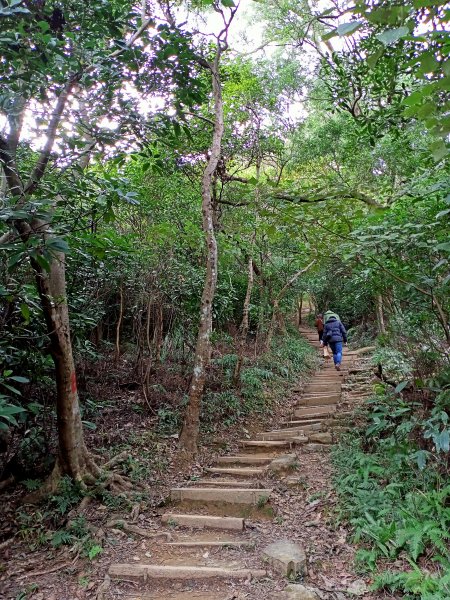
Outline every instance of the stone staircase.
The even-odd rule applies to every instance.
[[[290,556],[301,550],[289,547],[285,558],[278,545],[274,554],[266,547],[268,540],[260,533],[273,519],[277,509],[273,502],[273,490],[281,478],[287,485],[294,476],[298,453],[327,451],[340,433],[351,425],[354,388],[363,394],[370,392],[371,383],[362,358],[355,352],[345,352],[341,372],[334,371],[332,360],[325,361],[304,388],[293,388],[298,400],[291,416],[279,428],[259,433],[251,440],[239,441],[239,454],[220,456],[213,465],[205,468],[202,476],[172,489],[164,512],[160,516],[160,522],[167,539],[154,541],[145,555],[135,557],[136,563],[125,562],[111,565],[109,571],[111,598],[125,597],[129,600],[164,600],[168,599],[227,600],[231,598],[261,598],[261,594],[251,595],[250,583],[272,581],[284,576],[296,577],[305,573],[306,565]],[[292,599],[315,596],[292,595],[292,591],[271,591],[267,597],[273,600]],[[321,349],[314,329],[301,326],[300,331],[315,348]],[[113,588],[131,580],[138,592],[129,593],[129,587]],[[230,590],[238,590],[244,585],[246,595],[230,595]]]

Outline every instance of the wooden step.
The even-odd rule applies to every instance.
[[[307,436],[310,431],[320,431],[318,430],[313,430],[310,425],[309,427],[303,427],[286,429],[269,432],[260,433],[261,439],[268,440],[290,440],[296,437],[302,437],[305,433]]]
[[[254,549],[255,545],[255,541],[245,540],[229,540],[225,539],[220,541],[214,540],[199,540],[183,541],[167,542],[163,545],[178,548],[200,548],[204,547],[219,548],[234,548],[238,549],[243,548],[250,549]]]
[[[305,388],[305,394],[313,392],[339,392],[342,386],[340,382],[336,383],[324,384],[318,383],[308,384]]]
[[[205,502],[216,502],[236,504],[245,504],[256,505],[267,500],[272,492],[272,489],[257,489],[235,488],[225,488],[221,489],[211,488],[199,488],[190,487],[186,488],[173,488],[170,492],[170,499],[174,502],[192,501]]]
[[[162,523],[169,525],[175,525],[193,528],[201,528],[240,531],[244,530],[244,519],[236,517],[227,517],[191,514],[187,514],[165,513],[161,518]]]
[[[321,419],[312,419],[314,420],[309,419],[305,420],[306,419],[300,419],[282,422],[281,425],[283,429],[292,428],[302,428],[305,432],[312,431],[312,429],[308,429],[308,425],[313,425],[321,424],[325,420],[327,415],[323,415]]]
[[[294,416],[297,418],[309,418],[326,417],[335,413],[336,411],[336,405],[326,405],[328,406],[319,407],[303,408],[299,408],[294,411]]]
[[[290,446],[289,442],[281,441],[272,441],[250,440],[252,441],[246,440],[239,441],[239,445],[245,448],[252,448],[259,449],[257,448],[270,449],[275,449],[273,450],[289,448]]]
[[[204,567],[185,565],[156,565],[134,564],[111,564],[108,573],[112,579],[138,580],[157,579],[182,580],[193,580],[217,578],[236,579],[249,579],[266,577],[267,573],[265,570],[251,569],[245,568],[239,569],[235,569],[227,567]]]
[[[217,464],[238,464],[261,465],[268,464],[273,458],[272,456],[264,455],[250,455],[245,455],[225,456],[219,457],[216,461]]]
[[[216,467],[212,467],[204,469],[208,473],[220,475],[229,475],[237,477],[253,477],[265,474],[267,469],[263,468],[244,468],[222,467],[224,468]]]
[[[247,481],[227,479],[215,478],[214,477],[209,479],[205,478],[201,478],[195,481],[189,482],[192,485],[208,486],[219,487],[225,487],[248,488],[255,488],[255,481]]]
[[[301,398],[299,402],[299,406],[317,406],[334,405],[340,400],[341,396],[336,394],[337,395],[324,396],[319,398],[315,397],[311,397]]]

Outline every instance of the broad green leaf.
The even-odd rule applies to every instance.
[[[20,308],[22,315],[27,322],[30,320],[30,310],[27,304],[25,303],[21,303]]]
[[[432,153],[433,157],[437,162],[441,160],[449,154],[449,149],[443,140],[439,140],[430,145],[430,149]]]
[[[337,34],[341,37],[353,34],[356,31],[361,27],[362,23],[361,21],[352,21],[348,23],[344,23],[338,26],[336,29]]]
[[[409,29],[404,26],[394,29],[387,30],[384,32],[376,36],[378,40],[382,43],[387,46],[393,44],[403,37],[409,34]]]

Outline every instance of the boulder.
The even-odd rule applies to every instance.
[[[272,460],[268,466],[268,470],[276,473],[280,473],[293,470],[297,464],[297,456],[294,454],[287,454],[282,456],[281,456]]]
[[[306,554],[303,548],[300,544],[285,540],[283,540],[271,544],[263,550],[263,556],[271,567],[277,572],[287,577],[298,577],[306,574]]]
[[[284,600],[320,600],[320,596],[316,592],[314,589],[305,586],[300,584],[290,584],[284,591]]]
[[[312,443],[327,444],[331,444],[333,440],[332,441],[332,436],[330,432],[323,432],[321,433],[311,433],[309,436],[309,441]]]

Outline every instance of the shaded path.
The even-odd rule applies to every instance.
[[[331,361],[324,362],[304,388],[292,389],[297,400],[291,417],[278,428],[256,434],[252,440],[241,440],[238,453],[219,457],[213,465],[205,468],[202,476],[172,489],[167,506],[161,511],[158,541],[136,542],[136,554],[123,562],[110,565],[111,586],[104,598],[124,597],[130,600],[183,600],[280,599],[298,599],[313,600],[314,596],[290,595],[283,591],[287,584],[286,576],[293,567],[305,584],[316,588],[317,598],[343,600],[356,577],[352,571],[353,549],[346,542],[346,530],[330,528],[329,515],[334,499],[330,488],[331,470],[328,451],[340,433],[352,425],[352,407],[371,392],[371,381],[367,360],[355,352],[346,352],[340,373],[336,372]],[[264,557],[264,547],[281,539],[287,539],[300,545],[306,552],[307,559],[301,565],[288,562],[284,565]],[[300,331],[312,345],[320,349],[315,330],[301,326]]]

